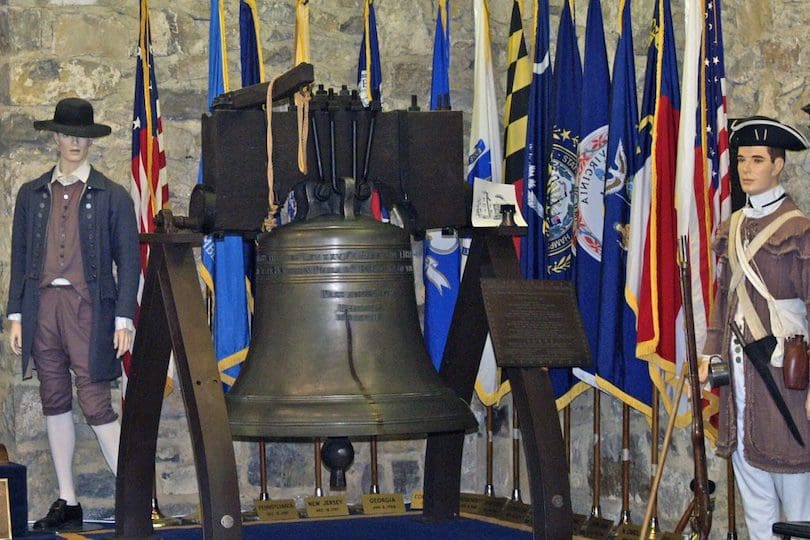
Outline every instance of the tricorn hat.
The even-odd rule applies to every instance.
[[[729,141],[730,145],[735,147],[752,146],[764,146],[795,151],[810,149],[810,142],[797,130],[772,118],[761,116],[753,116],[748,118],[736,120],[732,123]]]
[[[63,99],[57,103],[52,120],[33,121],[34,128],[38,130],[47,130],[78,137],[91,138],[105,137],[111,133],[111,126],[95,123],[92,105],[84,99],[72,97]]]

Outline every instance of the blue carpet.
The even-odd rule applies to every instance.
[[[267,523],[251,523],[243,524],[243,536],[244,540],[283,539],[329,539],[333,538],[348,539],[406,539],[410,540],[431,539],[462,538],[515,540],[528,540],[533,537],[530,532],[468,518],[432,523],[421,522],[421,515],[413,516],[362,517],[328,520],[305,520],[289,522]],[[202,538],[202,530],[198,527],[174,527],[155,530],[155,535],[162,540],[189,540]],[[106,539],[112,536],[111,530],[90,533],[84,532],[84,538],[96,540]]]

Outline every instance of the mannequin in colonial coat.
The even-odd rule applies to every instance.
[[[74,486],[72,466],[75,443],[75,430],[72,414],[73,388],[74,384],[81,410],[97,437],[107,464],[116,473],[120,426],[111,404],[111,382],[122,374],[120,358],[132,343],[140,265],[136,223],[133,202],[126,190],[89,165],[87,157],[93,140],[111,133],[109,126],[94,123],[92,104],[82,99],[69,97],[58,102],[53,119],[33,122],[36,129],[52,131],[59,156],[56,165],[38,178],[22,185],[17,195],[12,232],[11,271],[7,312],[10,320],[9,342],[13,351],[22,357],[23,378],[31,377],[32,367],[36,369],[51,452],[59,486],[59,496],[45,517],[34,524],[34,530],[81,530],[83,517]]]
[[[798,151],[807,149],[810,145],[803,135],[793,128],[767,117],[753,117],[733,123],[730,142],[738,151],[737,168],[741,186],[748,198],[748,204],[720,227],[714,246],[718,259],[718,292],[704,349],[704,357],[722,357],[730,362],[730,384],[721,388],[717,454],[732,459],[738,489],[741,495],[749,537],[754,540],[775,538],[771,528],[776,521],[810,521],[810,394],[807,389],[791,389],[785,385],[782,366],[784,338],[793,335],[808,337],[807,311],[810,306],[810,221],[797,207],[780,183],[787,150]],[[730,329],[733,322],[741,329],[747,344],[772,334],[780,344],[773,353],[767,366],[806,446],[801,446],[790,432],[762,378]],[[701,380],[706,380],[706,364],[701,369]]]

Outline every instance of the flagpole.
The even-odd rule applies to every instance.
[[[491,497],[495,496],[493,480],[493,463],[494,445],[493,420],[494,406],[488,405],[486,409],[486,484],[484,490],[484,495]]]
[[[512,452],[513,474],[513,487],[511,500],[515,502],[522,502],[520,483],[520,448],[521,436],[519,420],[517,410],[513,401],[512,413]]]
[[[379,494],[380,490],[378,482],[378,465],[377,440],[377,436],[372,436],[370,442],[370,463],[371,483],[369,493],[372,494]]]
[[[267,475],[266,452],[266,442],[262,440],[258,442],[259,458],[260,488],[261,489],[258,500],[262,501],[266,501],[270,499],[267,486]]]
[[[324,495],[322,487],[322,475],[321,452],[321,439],[315,439],[314,444],[314,461],[315,483],[315,491],[314,493],[316,497],[321,497]]]
[[[619,522],[621,524],[628,524],[632,523],[629,504],[630,490],[630,415],[630,407],[624,402],[622,413],[622,504]]]
[[[590,517],[596,519],[601,518],[600,498],[601,482],[601,443],[600,439],[601,427],[601,398],[599,388],[593,387],[593,394],[593,473],[592,506]]]

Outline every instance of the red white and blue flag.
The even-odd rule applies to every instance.
[[[131,164],[132,180],[130,192],[134,202],[136,216],[140,233],[154,232],[154,217],[169,202],[169,190],[166,172],[166,157],[162,143],[163,132],[151,44],[151,32],[147,0],[140,0],[140,26],[135,79],[134,101],[132,125],[132,149]],[[149,245],[143,242],[140,247],[141,265],[141,273],[137,299],[140,304],[149,255]],[[130,357],[126,355],[124,361],[124,372],[129,373]]]

